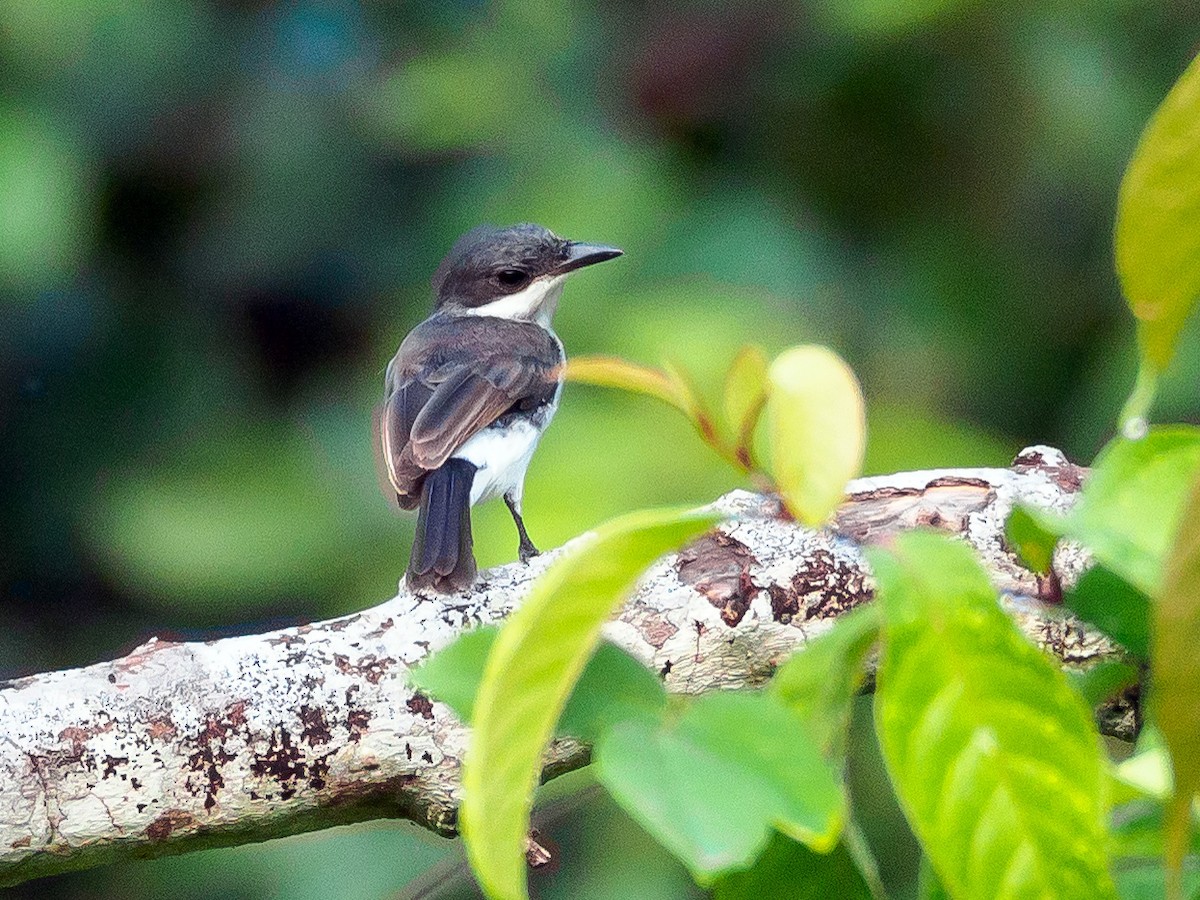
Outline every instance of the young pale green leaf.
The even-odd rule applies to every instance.
[[[1166,830],[1166,860],[1168,871],[1176,879],[1181,868],[1191,826],[1190,808],[1193,796],[1200,791],[1200,619],[1200,478],[1192,487],[1168,561],[1162,590],[1154,607],[1151,683],[1151,702],[1156,722],[1171,756],[1174,779],[1174,794],[1168,812]]]
[[[1036,508],[1023,505],[1015,505],[1006,523],[1005,534],[1008,544],[1030,570],[1039,574],[1047,574],[1050,570],[1054,551],[1060,537],[1062,527],[1061,518]]]
[[[589,660],[564,709],[556,730],[559,734],[593,741],[607,726],[634,715],[660,716],[666,705],[666,694],[658,678],[645,666],[629,654],[612,644],[603,641]],[[494,625],[472,630],[430,657],[409,674],[409,684],[449,706],[464,722],[470,721],[488,655],[499,631]]]
[[[771,898],[787,898],[791,900],[872,900],[872,893],[845,846],[840,844],[827,854],[816,853],[802,844],[775,833],[766,849],[750,869],[723,876],[716,882],[713,892],[713,900],[767,900]]]
[[[860,386],[851,368],[836,354],[824,346],[807,345],[790,348],[775,359],[769,368],[768,431],[774,479],[790,512],[802,523],[815,526],[824,523],[842,500],[847,482],[861,471],[866,438],[864,402]]]
[[[571,358],[567,363],[565,376],[568,380],[629,391],[657,398],[677,408],[690,418],[694,418],[695,398],[686,387],[681,385],[677,377],[660,369],[631,362],[617,357],[598,355]]]
[[[1139,343],[1144,360],[1158,372],[1166,368],[1174,353],[1179,333],[1200,295],[1200,65],[1197,57],[1173,87],[1148,123],[1125,173],[1119,192],[1115,236],[1116,266],[1129,306],[1138,320]]]
[[[839,765],[844,753],[846,735],[853,699],[862,683],[865,657],[877,639],[879,628],[878,608],[872,604],[856,609],[839,619],[830,631],[809,641],[783,664],[772,679],[768,691],[792,711],[805,725],[827,759]]]
[[[766,400],[769,361],[762,348],[754,345],[747,345],[740,350],[733,360],[726,374],[723,392],[723,407],[727,431],[739,445],[747,443]]]
[[[774,829],[823,853],[835,846],[846,814],[842,786],[797,718],[769,694],[724,694],[704,695],[688,705],[676,721],[659,723],[635,719],[613,726],[596,745],[594,761],[597,777],[626,811],[684,863],[703,883],[726,871],[747,867],[760,853]]]
[[[905,812],[946,889],[956,898],[1054,897],[1059,898],[1110,898],[1115,895],[1106,860],[1104,760],[1091,712],[1069,685],[1064,675],[1024,638],[998,604],[993,588],[968,547],[935,534],[917,532],[900,536],[892,553],[873,551],[869,554],[884,615],[884,653],[877,676],[876,723],[885,761]]]
[[[706,438],[712,436],[714,427],[691,377],[685,369],[667,358],[663,363],[663,370],[673,393],[678,398],[677,404],[688,416]]]
[[[469,860],[483,890],[491,897],[506,900],[526,897],[525,843],[533,794],[541,772],[542,755],[570,693],[598,642],[600,628],[653,560],[715,524],[717,515],[688,511],[645,511],[626,516],[599,527],[547,571],[501,630],[488,657],[474,708],[472,737],[464,762],[461,825]]]
[[[1126,581],[1103,566],[1096,566],[1086,572],[1064,597],[1064,605],[1084,621],[1094,625],[1138,657],[1145,659],[1149,656],[1149,636],[1151,609],[1149,599]]]

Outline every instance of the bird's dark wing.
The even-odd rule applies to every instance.
[[[405,454],[413,424],[422,408],[433,394],[433,389],[415,379],[400,385],[390,393],[383,405],[376,410],[374,427],[377,470],[381,473],[381,484],[387,493],[396,497],[402,508],[413,509],[419,499],[419,483],[426,470],[416,465]]]
[[[552,399],[557,385],[557,368],[563,359],[557,342],[542,329],[534,325],[478,317],[467,323],[466,328],[475,329],[470,341],[462,341],[464,326],[460,319],[454,334],[458,341],[439,336],[435,327],[423,326],[405,342],[389,370],[389,393],[380,414],[378,447],[381,451],[385,472],[401,506],[409,509],[417,505],[425,474],[438,468],[474,435],[513,408],[531,408]]]

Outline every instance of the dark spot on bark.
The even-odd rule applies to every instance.
[[[334,753],[330,753],[314,759],[309,763],[309,785],[315,790],[320,790],[326,787],[327,781],[327,777],[330,767],[329,759]]]
[[[660,670],[660,677],[665,679],[667,675],[669,675],[673,667],[672,661],[668,659]]]
[[[107,679],[111,684],[115,684],[117,680],[115,673],[108,673]]]
[[[873,490],[854,493],[848,498],[852,502],[865,502],[892,499],[903,497],[913,497],[921,495],[922,489],[911,487],[883,487]]]
[[[925,489],[941,487],[972,487],[987,490],[991,490],[991,485],[988,481],[979,478],[959,476],[952,476],[948,475],[939,477],[931,480],[926,484]]]
[[[428,764],[433,764],[433,759],[431,755],[428,751],[424,751],[421,756],[422,760]]]
[[[143,803],[136,804],[136,809],[138,813],[142,813],[147,807],[147,804]]]
[[[413,756],[413,752],[412,748],[410,744],[406,742],[405,747],[406,759],[411,760]]]
[[[357,663],[351,663],[348,656],[337,653],[334,657],[334,663],[340,673],[360,676],[372,684],[377,684],[383,677],[387,670],[395,661],[390,658],[378,658],[373,655],[362,656]]]
[[[387,631],[394,627],[394,619],[390,617],[381,622],[379,627],[364,635],[369,638],[374,638],[382,636]]]
[[[117,773],[116,769],[118,765],[127,765],[129,762],[129,757],[116,757],[106,754],[104,761],[104,768],[101,778],[105,779]]]
[[[349,733],[349,740],[356,742],[360,740],[363,734],[368,731],[372,713],[365,709],[350,709],[347,713],[346,726]]]
[[[148,724],[148,731],[149,737],[153,740],[166,740],[171,738],[176,734],[176,729],[172,721],[168,718],[164,718],[152,719]]]
[[[305,777],[307,769],[303,752],[292,740],[291,733],[285,728],[281,727],[272,731],[268,750],[254,759],[250,766],[251,773],[261,778],[270,778],[285,786],[293,784],[299,779]]]
[[[194,817],[185,811],[172,810],[163,813],[152,823],[146,828],[145,835],[150,842],[155,843],[167,840],[176,829],[190,827],[195,821]]]
[[[940,527],[944,521],[940,511],[934,509],[920,512],[917,517],[916,521],[918,525],[927,527],[936,528]]]
[[[71,726],[61,730],[57,737],[60,742],[70,742],[71,746],[69,759],[79,760],[85,755],[85,743],[98,732],[90,728]]]
[[[870,600],[874,594],[865,586],[865,576],[857,567],[838,558],[828,550],[818,549],[808,555],[808,564],[799,572],[795,574],[788,585],[771,584],[768,588],[774,620],[783,624],[791,623],[798,615],[804,619],[832,617]]]
[[[1037,598],[1048,605],[1062,605],[1064,599],[1061,581],[1056,571],[1052,567],[1045,575],[1036,575],[1037,581]]]
[[[273,646],[283,646],[289,649],[295,644],[305,644],[307,640],[298,633],[286,632],[275,637],[267,638],[266,643]]]
[[[361,618],[361,614],[354,614],[350,616],[331,622],[324,626],[326,630],[337,632],[343,631],[351,624]]]
[[[15,849],[30,847],[32,839],[30,835],[26,835],[11,842],[10,847]]]
[[[731,627],[740,623],[760,589],[750,576],[751,567],[757,565],[758,561],[746,545],[720,530],[712,530],[681,550],[677,562],[677,571],[681,581],[693,587],[720,611],[721,619]]]
[[[418,692],[413,695],[406,703],[407,708],[412,712],[430,720],[434,719],[433,710],[433,705],[429,698]]]
[[[791,589],[804,613],[805,619],[833,617],[872,599],[873,593],[865,587],[865,576],[857,567],[837,558],[828,550],[820,549],[810,554],[810,564],[792,578]]]
[[[188,757],[188,766],[191,771],[201,774],[202,779],[197,785],[190,776],[185,781],[185,786],[194,794],[205,793],[204,808],[210,811],[216,804],[217,792],[225,786],[221,769],[223,765],[234,760],[236,755],[227,751],[224,744],[226,738],[245,725],[245,701],[238,701],[229,706],[221,715],[210,714],[203,728],[195,739],[196,751]]]
[[[329,743],[332,737],[324,712],[320,707],[312,707],[305,705],[301,707],[299,715],[302,725],[301,739],[306,741],[310,747]]]
[[[782,624],[789,624],[800,609],[799,599],[793,591],[774,583],[768,586],[773,619]]]
[[[135,790],[141,790],[142,784],[137,777],[131,777],[130,780],[131,787]]]
[[[1012,468],[1017,471],[1033,469],[1043,472],[1051,481],[1066,492],[1074,493],[1080,490],[1089,473],[1089,469],[1074,464],[1061,455],[1055,459],[1048,459],[1040,451],[1029,449],[1018,455],[1013,461]]]

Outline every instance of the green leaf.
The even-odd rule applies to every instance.
[[[1144,798],[1163,800],[1169,798],[1172,792],[1173,780],[1169,754],[1166,748],[1160,744],[1151,744],[1115,766],[1112,774],[1116,787],[1114,801],[1119,802]]]
[[[768,420],[773,476],[790,511],[803,524],[815,526],[823,524],[842,500],[847,482],[861,471],[866,438],[864,400],[855,374],[838,355],[824,346],[806,345],[789,349],[776,358],[769,369]]]
[[[615,725],[596,745],[594,761],[597,777],[626,811],[684,863],[703,883],[728,870],[748,867],[766,845],[773,828],[819,851],[829,851],[836,844],[846,813],[841,785],[798,719],[770,695],[722,693],[703,696],[688,705],[676,721],[656,724],[636,719]]]
[[[1005,534],[1007,542],[1028,569],[1039,574],[1045,574],[1050,571],[1055,548],[1060,536],[1054,529],[1057,524],[1054,518],[1039,509],[1023,505],[1015,505],[1006,523]]]
[[[1166,830],[1166,864],[1171,880],[1178,879],[1191,828],[1190,810],[1192,798],[1200,789],[1200,617],[1200,479],[1196,479],[1182,517],[1182,523],[1168,558],[1163,586],[1154,608],[1151,684],[1151,705],[1158,728],[1170,753],[1174,777],[1174,795],[1168,807]]]
[[[1144,362],[1157,371],[1165,370],[1174,353],[1178,335],[1200,296],[1200,83],[1200,57],[1192,62],[1151,118],[1128,165],[1119,192],[1115,236],[1116,269],[1131,310],[1137,318],[1139,342]]]
[[[746,445],[762,410],[767,394],[768,360],[762,348],[754,345],[747,345],[740,350],[733,360],[726,374],[723,392],[723,405],[726,426],[730,434],[739,445]]]
[[[474,708],[473,735],[464,760],[461,824],[469,860],[482,888],[492,898],[522,898],[526,896],[526,868],[524,849],[533,794],[540,776],[542,755],[569,695],[597,643],[601,627],[647,566],[663,554],[712,526],[719,518],[711,513],[676,511],[647,511],[629,515],[603,525],[585,537],[539,579],[527,599],[504,625],[489,655]]]
[[[453,642],[425,659],[408,674],[408,682],[414,688],[450,706],[462,722],[471,722],[476,696],[488,656],[499,633],[499,626],[483,626],[464,633]]]
[[[1074,688],[1089,706],[1095,708],[1120,692],[1137,684],[1139,677],[1139,670],[1131,665],[1113,660],[1104,660],[1082,671],[1072,671],[1068,673],[1068,678]]]
[[[840,844],[827,854],[816,853],[802,844],[775,833],[765,850],[750,869],[721,877],[714,886],[713,900],[767,900],[771,898],[786,898],[790,900],[872,900],[870,889],[844,845]]]
[[[1122,578],[1101,565],[1087,571],[1064,597],[1063,604],[1084,621],[1094,625],[1138,657],[1145,659],[1149,656],[1150,600]]]
[[[1097,457],[1078,503],[1065,517],[1043,510],[1027,510],[1040,530],[1080,542],[1091,551],[1096,561],[1149,597],[1155,597],[1161,584],[1165,561],[1181,517],[1188,489],[1200,472],[1200,429],[1190,426],[1154,428],[1142,439],[1116,438]]]
[[[907,816],[947,890],[955,898],[1037,896],[1100,898],[1115,896],[1105,859],[1105,766],[1092,715],[1058,669],[1024,638],[999,606],[993,588],[969,548],[938,535],[917,532],[900,536],[893,552],[868,551],[885,617],[883,658],[877,675],[876,724],[888,769]]]
[[[1111,442],[1095,460],[1093,471],[1083,490],[1083,496],[1067,519],[1067,534],[1089,547],[1097,560],[1149,596],[1156,596],[1162,579],[1163,566],[1180,520],[1188,489],[1200,471],[1200,429],[1188,426],[1153,429],[1141,440],[1117,439]]]
[[[839,765],[844,753],[846,734],[854,697],[862,683],[864,659],[878,637],[879,623],[878,609],[872,604],[854,610],[839,619],[830,631],[809,641],[777,671],[768,688],[769,692],[791,710],[805,725],[827,759]]]
[[[918,900],[951,900],[933,868],[927,855],[922,855],[920,866],[918,884]]]
[[[1162,803],[1147,800],[1125,803],[1114,811],[1114,822],[1112,832],[1114,852],[1114,857],[1162,857],[1164,850],[1164,809]],[[1200,836],[1194,830],[1188,852],[1194,855],[1200,855]]]
[[[611,726],[637,715],[658,720],[667,707],[667,695],[658,676],[630,654],[608,642],[601,642],[575,687],[559,721],[556,731],[561,735],[567,735],[594,742]]]
[[[612,724],[634,715],[660,716],[667,705],[666,694],[657,676],[638,660],[613,644],[602,642],[588,663],[574,688],[558,723],[556,733],[591,741]],[[498,626],[486,626],[468,632],[423,662],[409,674],[409,684],[449,706],[463,721],[470,722],[476,695],[482,679],[487,657],[499,632]]]
[[[1117,869],[1117,882],[1121,900],[1162,900],[1166,895],[1166,881],[1162,864],[1159,860],[1149,859],[1132,861]],[[1196,891],[1200,890],[1200,872],[1188,872],[1183,881],[1183,895],[1196,900]]]

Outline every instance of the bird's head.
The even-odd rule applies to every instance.
[[[479,226],[461,237],[440,264],[432,280],[438,310],[539,322],[548,327],[567,276],[578,269],[620,256],[622,251],[615,248],[563,239],[540,225],[520,224],[508,227]]]

